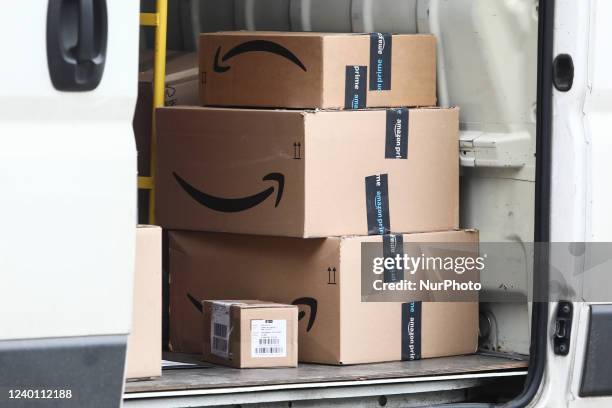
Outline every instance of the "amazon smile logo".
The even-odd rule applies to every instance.
[[[318,303],[316,299],[308,297],[302,297],[304,298],[299,298],[293,301],[291,305],[302,306],[306,306],[309,310],[309,316],[306,331],[309,332],[312,328],[315,322],[317,314],[317,307]],[[197,300],[194,296],[188,293],[186,295],[189,301],[199,313],[203,313],[203,307],[201,302]],[[306,311],[300,310],[298,314],[298,321],[301,321],[306,315]]]
[[[272,186],[256,194],[240,198],[224,198],[211,195],[199,190],[185,180],[176,173],[173,174],[176,180],[183,190],[193,199],[200,204],[212,210],[227,213],[233,213],[245,211],[254,207],[260,204],[273,194],[275,190],[277,191],[275,204],[275,208],[279,206],[284,192],[284,175],[280,173],[270,173],[263,177],[262,181],[274,181],[277,183],[276,187]]]
[[[203,313],[203,306],[201,302],[197,300],[194,296],[189,293],[187,293],[187,297],[194,307],[201,313]]]
[[[265,40],[253,40],[238,45],[230,50],[221,57],[221,46],[219,46],[216,52],[213,69],[218,73],[223,73],[229,71],[231,67],[226,65],[225,66],[221,65],[221,62],[225,63],[232,58],[242,54],[253,52],[265,52],[275,54],[288,60],[299,67],[306,73],[307,69],[300,59],[288,49],[277,43]]]
[[[385,39],[382,33],[377,33],[378,39],[378,48],[377,50],[379,55],[382,55],[386,46],[386,44]]]
[[[291,303],[294,305],[301,306],[299,305],[306,306],[309,310],[309,316],[306,331],[309,332],[313,326],[315,322],[317,313],[317,309],[318,303],[316,299],[308,297],[304,297],[295,300]],[[300,310],[298,316],[298,320],[301,321],[306,315],[306,310]]]

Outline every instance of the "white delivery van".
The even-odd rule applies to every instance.
[[[32,0],[7,2],[0,16],[0,75],[0,226],[2,230],[0,261],[0,407],[180,407],[227,406],[413,406],[612,407],[612,309],[611,282],[605,273],[586,274],[584,261],[575,263],[580,289],[562,297],[549,262],[555,243],[573,243],[577,246],[612,242],[612,137],[612,56],[607,47],[612,34],[612,4],[606,0],[573,1],[563,0],[329,0],[227,0],[223,2],[208,0],[170,1],[170,38],[190,49],[199,31],[241,28],[344,31],[386,31],[432,33],[438,38],[438,104],[461,107],[461,227],[480,229],[481,242],[505,243],[509,262],[521,261],[526,264],[524,275],[483,275],[483,298],[500,290],[517,296],[514,302],[485,301],[480,306],[480,346],[477,355],[416,361],[340,367],[301,364],[298,369],[241,371],[216,367],[165,370],[162,378],[128,383],[124,381],[125,350],[130,323],[137,190],[136,157],[132,120],[137,95],[140,3],[122,0]]]

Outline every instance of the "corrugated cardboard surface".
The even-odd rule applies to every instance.
[[[162,296],[161,257],[161,228],[154,226],[139,226],[137,230],[136,245],[136,259],[134,281],[132,321],[132,329],[128,339],[126,373],[126,378],[140,378],[161,376],[161,368],[162,345],[161,336]]]
[[[268,299],[278,302],[299,304],[303,314],[299,324],[299,361],[306,362],[337,364],[351,364],[401,360],[401,303],[361,303],[360,286],[360,246],[363,241],[381,242],[381,236],[316,239],[304,239],[211,233],[181,232],[171,231],[169,235],[169,254],[171,279],[170,294],[170,341],[173,351],[200,352],[202,342],[201,313],[191,299],[255,298]],[[422,358],[473,353],[477,348],[478,305],[474,303],[423,303],[422,334]],[[478,233],[471,231],[449,231],[445,232],[404,235],[404,242],[471,242],[477,245]],[[335,283],[330,285],[329,268],[336,268]]]
[[[381,238],[377,236],[370,236],[343,240],[340,248],[342,269],[345,273],[342,280],[341,291],[342,302],[341,307],[341,329],[342,333],[341,350],[341,361],[356,361],[363,362],[384,361],[388,359],[390,350],[397,350],[402,347],[398,344],[401,338],[401,326],[398,322],[399,307],[398,303],[369,303],[361,302],[361,281],[359,277],[352,274],[347,278],[346,271],[360,270],[361,242],[380,242]],[[474,353],[477,347],[478,319],[478,304],[474,302],[453,302],[422,302],[422,332],[421,352],[422,358],[427,358]],[[404,242],[439,243],[451,242],[460,244],[462,250],[468,250],[468,244],[474,244],[474,254],[478,252],[479,232],[468,230],[404,235]],[[362,361],[364,348],[357,339],[375,328],[386,334],[371,339],[371,347],[367,361]]]
[[[346,66],[370,66],[370,36],[366,34],[259,32],[222,32],[201,34],[199,53],[201,80],[200,96],[202,105],[260,107],[310,108],[344,108],[345,94]],[[391,91],[367,91],[367,107],[418,106],[434,106],[436,102],[436,50],[435,37],[428,35],[393,35],[391,77]],[[284,47],[299,63],[270,52],[262,51],[257,47],[251,47],[255,50],[232,56],[237,47],[254,41],[265,41]]]
[[[138,96],[133,119],[133,126],[138,154],[138,175],[143,176],[150,176],[150,158],[152,133],[153,105],[153,53],[140,53],[140,68],[138,88]],[[169,51],[167,56],[166,73],[165,106],[194,105],[199,105],[199,75],[197,63],[197,55],[193,53],[186,54]],[[139,190],[139,221],[148,222],[148,190]]]
[[[436,42],[435,37],[428,35],[393,35],[392,60],[392,89],[388,91],[367,91],[367,107],[424,106],[436,106]],[[323,91],[324,99],[322,107],[344,107],[345,97],[345,71],[346,65],[368,66],[368,76],[371,69],[369,65],[370,55],[370,44],[368,35],[330,35],[324,37],[324,80]],[[354,62],[347,64],[348,60]]]
[[[150,169],[150,143],[152,123],[153,93],[152,80],[153,82],[152,56],[141,55],[141,71],[139,75],[139,81],[138,96],[133,123],[139,157],[138,166],[139,175],[144,176],[149,175]],[[167,59],[166,70],[165,106],[192,105],[199,105],[198,86],[199,77],[197,63],[197,55],[193,53],[186,54],[176,53],[170,53]]]
[[[210,362],[240,368],[258,368],[291,367],[297,366],[298,334],[298,311],[296,306],[259,301],[241,300],[223,302],[236,302],[230,307],[229,352],[229,358],[227,359],[212,354],[210,340],[211,307],[212,301],[203,301],[203,359]],[[287,357],[280,357],[257,358],[251,356],[251,320],[286,320],[286,343]]]
[[[403,233],[454,229],[458,227],[459,192],[458,135],[458,109],[421,108],[409,110],[408,159],[385,159],[386,127],[386,110],[350,111],[315,111],[269,110],[180,107],[159,109],[157,114],[159,153],[158,163],[157,220],[164,228],[173,229],[226,232],[301,237],[364,235],[368,233],[365,190],[365,177],[388,173],[391,231]],[[175,175],[202,193],[225,199],[242,198],[263,194],[265,198],[256,205],[239,212],[223,212],[202,204],[188,194]],[[266,177],[281,173],[284,181],[280,199],[279,183]]]
[[[186,82],[190,82],[192,86],[187,94],[179,95],[184,105],[197,104],[198,98],[198,88],[197,83],[199,80],[198,57],[196,53],[186,53],[170,52],[167,57],[166,66],[166,104],[176,104],[172,102],[173,95],[170,88],[175,85]],[[152,83],[154,75],[153,61],[144,60],[140,67],[139,82]]]

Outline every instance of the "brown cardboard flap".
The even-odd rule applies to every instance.
[[[233,307],[236,307],[241,309],[262,308],[291,308],[295,306],[257,300],[205,300],[201,303],[208,302],[221,302],[229,304]]]

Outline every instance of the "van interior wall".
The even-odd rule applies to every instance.
[[[461,222],[463,227],[474,227],[480,230],[481,242],[506,242],[507,262],[524,262],[527,271],[522,276],[512,276],[499,272],[491,265],[482,279],[484,291],[505,291],[527,296],[532,282],[532,256],[525,260],[524,243],[533,242],[534,211],[537,62],[537,1],[470,0],[444,1],[432,0],[418,4],[429,3],[428,11],[424,10],[419,15],[419,31],[429,31],[437,35],[439,50],[439,85],[438,96],[440,105],[458,105],[461,109]],[[481,341],[481,347],[489,350],[528,353],[529,345],[529,303],[490,303],[481,305],[481,332],[489,335]]]
[[[308,0],[181,0],[169,2],[168,48],[173,50],[194,51],[198,33],[236,29],[355,32],[369,31],[411,33],[418,32],[435,34],[438,40],[438,101],[441,106],[459,106],[461,110],[461,227],[479,229],[482,242],[507,242],[508,260],[525,262],[527,272],[520,276],[509,276],[490,268],[482,278],[484,290],[493,293],[497,291],[514,292],[518,295],[527,296],[531,287],[532,258],[525,256],[523,243],[533,242],[535,169],[535,126],[537,63],[537,0],[519,0],[510,2],[505,0]],[[530,307],[525,303],[485,303],[481,305],[481,348],[487,350],[527,354],[529,349]],[[152,38],[145,41],[149,49],[153,43]],[[155,2],[142,0],[148,7]]]

